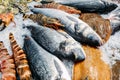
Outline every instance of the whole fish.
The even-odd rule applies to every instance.
[[[52,28],[57,29],[61,29],[64,25],[61,24],[60,21],[54,18],[51,18],[46,16],[42,14],[29,14],[31,15],[26,14],[23,16],[24,20],[29,18],[30,19],[34,21],[35,22],[36,22],[41,25]]]
[[[13,57],[9,55],[7,50],[4,46],[3,42],[1,40],[0,42],[0,70],[2,74],[2,78],[0,80],[16,80],[16,74],[14,61]]]
[[[20,78],[20,80],[32,80],[32,76],[28,63],[26,56],[26,54],[24,52],[19,46],[14,38],[13,34],[11,32],[9,35],[10,45],[11,43],[11,49],[12,49],[15,62],[16,68],[16,72],[17,70],[18,75]]]
[[[76,9],[73,7],[67,6],[57,3],[49,3],[47,4],[36,5],[33,7],[38,8],[52,8],[61,10],[71,14],[81,14],[81,11]]]
[[[65,24],[65,27],[64,28],[67,33],[68,33],[74,38],[78,41],[79,41],[90,44],[91,45],[95,46],[99,46],[103,43],[102,40],[98,34],[87,24],[81,20],[63,11],[55,9],[50,9],[46,8],[42,9],[44,8],[31,8],[31,11],[38,14],[39,13],[43,14],[50,17],[59,19],[64,26]]]
[[[45,50],[40,46],[30,37],[26,36],[24,40],[24,47],[23,47],[27,55],[27,57],[29,61],[30,67],[32,71],[33,75],[35,79],[36,80],[71,80],[69,75],[65,67],[61,61],[56,57],[50,53]]]
[[[82,11],[83,12],[92,12],[103,13],[107,13],[113,10],[117,7],[117,4],[108,2],[104,0],[42,0],[42,3],[47,2],[53,2],[62,4],[70,6],[75,7]]]
[[[45,49],[61,59],[67,59],[75,61],[80,61],[85,59],[85,55],[84,51],[79,43],[72,38],[71,36],[67,35],[65,35],[65,36],[59,33],[53,29],[48,28],[46,27],[35,25],[31,25],[26,27],[31,31],[32,36],[36,41],[36,42],[45,48]]]

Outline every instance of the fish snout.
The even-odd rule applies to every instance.
[[[105,6],[104,13],[106,13],[110,12],[118,7],[118,5],[114,3],[110,3],[112,2],[108,3],[110,2],[106,3],[105,2]]]
[[[76,36],[78,36],[78,38],[76,38],[77,41],[88,44],[92,46],[99,46],[103,44],[103,42],[100,36],[89,26],[85,24],[76,24],[75,26]]]
[[[60,47],[60,51],[63,53],[64,51],[64,58],[66,58],[76,62],[77,61],[81,61],[85,59],[86,57],[85,53],[81,46],[80,47],[79,43],[73,43],[67,40],[67,41],[61,43]]]
[[[119,6],[117,4],[113,3],[109,3],[109,6],[106,8],[109,8],[111,11],[117,8]]]
[[[77,62],[85,60],[86,56],[86,55],[83,49],[81,48],[82,49],[79,48],[75,48],[77,49],[72,49],[71,52],[71,54],[74,58],[74,62]]]
[[[100,46],[104,43],[103,42],[99,35],[96,35],[92,33],[91,34],[87,34],[89,35],[87,36],[89,40],[88,39],[88,43],[92,46]]]

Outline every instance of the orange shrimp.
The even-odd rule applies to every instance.
[[[4,14],[0,14],[0,18],[6,27],[7,26],[11,23],[9,22],[13,22],[15,25],[16,27],[16,23],[14,21],[14,15],[11,13],[2,13]]]
[[[11,32],[9,36],[9,37],[11,45],[11,46],[13,53],[14,58],[16,67],[16,70],[20,78],[20,80],[32,80],[31,71],[30,70],[26,56],[26,54],[24,52],[19,46],[14,38],[13,34]]]
[[[4,46],[2,41],[0,41],[0,70],[2,74],[2,80],[16,80],[16,74],[14,61],[12,56],[9,55],[7,50]]]

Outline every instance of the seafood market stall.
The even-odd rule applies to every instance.
[[[120,4],[119,0],[0,0],[0,80],[120,80],[120,40]]]

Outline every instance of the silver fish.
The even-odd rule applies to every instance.
[[[94,46],[99,46],[103,43],[99,35],[91,28],[90,27],[90,26],[81,20],[63,11],[55,9],[50,9],[46,8],[42,9],[44,8],[31,8],[31,11],[35,13],[40,13],[50,17],[59,19],[63,25],[65,25],[64,29],[66,29],[64,30],[77,40],[82,42],[87,43]]]
[[[66,5],[78,8],[80,10],[83,12],[92,12],[103,13],[107,13],[113,10],[117,7],[117,4],[105,1],[106,0],[44,0],[40,1],[43,3],[48,2],[54,2]]]
[[[23,47],[27,55],[27,57],[29,61],[30,66],[33,76],[34,79],[37,80],[71,80],[71,79],[63,63],[56,57],[50,53],[46,51],[40,46],[30,37],[26,36],[24,40],[24,47]]]
[[[31,30],[32,37],[35,39],[37,43],[44,47],[45,49],[61,59],[68,59],[74,61],[79,61],[84,60],[86,56],[84,51],[81,46],[80,43],[79,43],[76,41],[70,36],[66,33],[65,35],[65,31],[63,36],[63,31],[60,32],[62,33],[58,33],[56,30],[48,28],[43,26],[35,25],[31,25],[26,27],[30,30]]]

